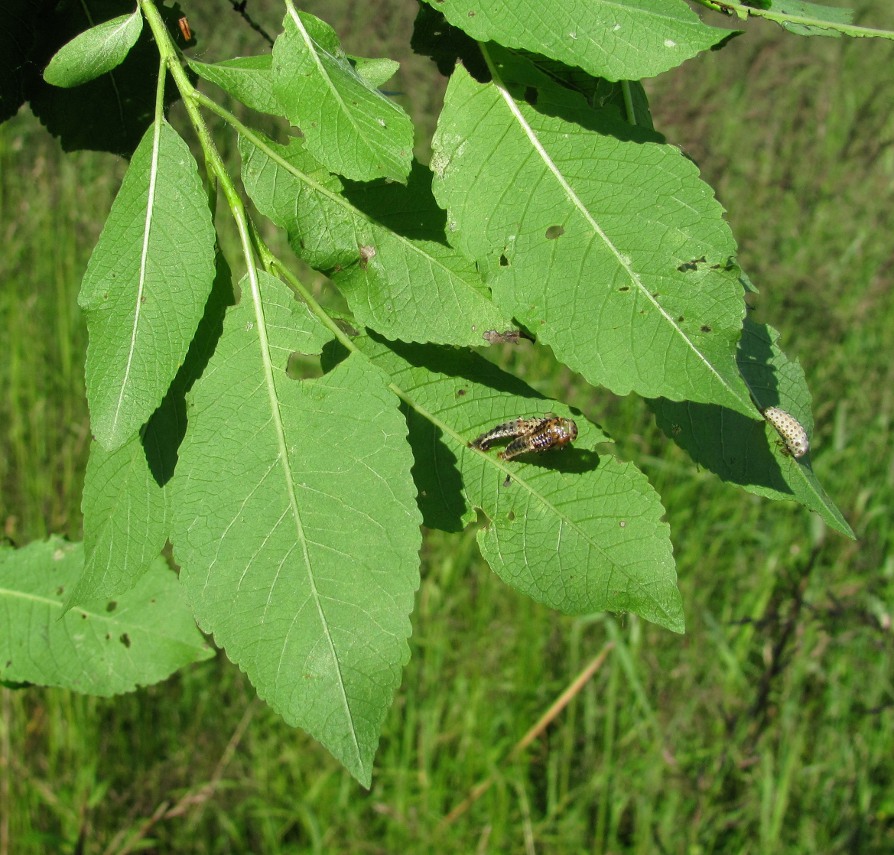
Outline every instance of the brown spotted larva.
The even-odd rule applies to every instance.
[[[561,448],[576,440],[578,433],[577,425],[572,419],[564,418],[551,414],[544,417],[521,418],[500,424],[480,436],[470,443],[470,447],[486,451],[496,442],[507,438],[513,440],[498,456],[504,460],[509,460],[528,452],[542,452],[554,448]]]
[[[767,421],[771,423],[781,437],[789,454],[795,458],[802,458],[809,449],[809,442],[807,434],[800,422],[787,412],[777,407],[769,407],[764,410],[763,414]]]

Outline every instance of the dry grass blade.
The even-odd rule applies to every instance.
[[[603,649],[580,673],[558,697],[550,707],[513,747],[506,756],[505,760],[512,760],[542,734],[549,725],[580,691],[583,687],[602,666],[608,654],[614,648],[614,643],[610,642]],[[439,829],[451,824],[462,815],[491,787],[496,777],[492,775],[477,784],[462,801],[445,816],[439,824]]]

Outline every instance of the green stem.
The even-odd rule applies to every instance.
[[[261,311],[260,296],[257,278],[256,253],[265,268],[272,270],[301,297],[319,320],[350,353],[362,352],[319,304],[304,284],[273,254],[250,224],[241,199],[231,179],[212,139],[199,109],[199,103],[222,117],[239,132],[273,155],[260,138],[230,113],[193,87],[180,63],[179,55],[152,0],[138,0],[155,38],[163,62],[172,75],[183,99],[184,106],[197,133],[210,170],[216,175],[235,220],[247,265],[250,285],[257,312]],[[388,388],[404,403],[459,444],[464,446],[468,443],[454,428],[421,406],[409,394],[394,383],[387,383]],[[498,461],[487,459],[510,476],[510,467]],[[263,318],[258,316],[259,329],[264,330]]]
[[[179,54],[155,5],[154,0],[138,0],[140,7],[153,34],[162,62],[172,76],[182,97],[184,105],[197,135],[210,172],[216,176],[235,217],[237,209],[242,209],[242,203],[236,190],[229,178],[226,168],[194,99],[196,92],[181,64]]]
[[[257,239],[258,249],[263,264],[291,287],[306,303],[313,313],[333,335],[349,352],[362,354],[362,352],[346,333],[341,329],[316,300],[305,285],[275,256],[258,235]],[[422,417],[437,427],[446,435],[452,437],[459,445],[467,445],[466,440],[455,429],[422,406],[408,393],[392,381],[386,385],[398,398]],[[498,461],[488,458],[508,475],[510,471],[508,466],[504,466]]]
[[[751,17],[765,18],[779,24],[794,24],[825,29],[856,38],[880,38],[894,40],[894,31],[863,27],[802,15],[797,15],[749,6],[735,0],[695,0],[701,5],[709,9],[729,14],[734,13],[743,21]]]

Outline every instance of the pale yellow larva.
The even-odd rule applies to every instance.
[[[801,458],[809,451],[809,441],[806,431],[797,419],[787,412],[777,407],[768,407],[763,412],[764,417],[770,422],[780,435],[787,451],[793,458]]]

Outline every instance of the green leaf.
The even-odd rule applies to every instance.
[[[83,546],[54,538],[44,542],[35,542],[20,550],[0,547],[0,605],[3,615],[0,625],[0,680],[25,681],[40,685],[61,687],[106,697],[158,682],[188,663],[204,660],[214,655],[204,642],[185,603],[177,578],[161,558],[156,558],[132,590],[112,600],[95,600],[62,614],[68,588],[75,584],[83,568]]]
[[[86,371],[87,393],[94,436],[107,451],[119,448],[143,425],[160,403],[186,353],[213,282],[215,236],[207,200],[189,147],[165,121],[149,129],[138,146],[88,265],[78,302],[86,312],[89,337]]]
[[[247,106],[257,111],[273,115],[283,115],[284,111],[274,91],[274,77],[272,71],[272,54],[265,54],[256,56],[240,57],[214,64],[208,64],[189,59],[189,66],[200,77],[216,85]]]
[[[817,513],[833,529],[853,539],[852,529],[817,480],[810,463],[810,454],[798,460],[786,454],[777,432],[769,423],[758,423],[722,407],[690,403],[677,403],[661,399],[651,402],[659,427],[691,455],[696,464],[717,474],[721,479],[741,486],[749,492],[775,500],[794,500]],[[811,436],[813,432],[810,395],[799,363],[790,361],[777,345],[778,333],[770,327],[746,320],[738,356],[738,363],[760,409],[777,406],[794,416]]]
[[[304,150],[300,141],[293,141],[285,148],[265,140],[262,148],[242,137],[239,147],[243,158],[243,183],[258,209],[278,225],[287,229],[292,247],[311,267],[329,273],[344,295],[357,321],[393,338],[463,345],[484,345],[483,334],[489,330],[503,331],[513,326],[510,314],[497,309],[475,266],[451,247],[431,240],[415,240],[400,234],[364,213],[344,198],[342,181],[328,174]],[[394,210],[406,210],[413,200],[392,200]],[[403,188],[395,186],[374,188],[380,193],[403,192]]]
[[[69,88],[84,84],[110,71],[121,64],[140,36],[143,23],[142,15],[137,8],[132,14],[118,17],[104,22],[82,33],[62,47],[51,60],[44,72],[45,81],[55,86]]]
[[[101,597],[117,596],[132,588],[164,548],[168,534],[168,510],[165,484],[173,472],[176,462],[176,448],[181,436],[181,415],[176,394],[169,393],[140,434],[136,434],[114,451],[107,451],[96,442],[92,443],[85,477],[82,502],[84,521],[84,570],[76,585],[71,590],[65,609]]]
[[[528,99],[537,100],[541,113],[496,83],[481,85],[458,67],[450,82],[434,142],[434,193],[448,213],[451,242],[484,269],[496,303],[519,319],[562,360],[592,383],[604,385],[620,395],[635,391],[645,396],[718,403],[754,418],[758,417],[734,360],[745,307],[733,257],[736,245],[710,188],[700,181],[696,167],[675,148],[650,142],[655,137],[622,123],[613,108],[593,112],[578,95],[559,89],[536,71],[519,65],[506,72],[539,84],[534,93],[526,83]]]
[[[259,293],[248,280],[242,283],[243,302],[228,312],[222,338],[204,376],[194,388],[188,429],[173,482],[173,543],[184,583],[201,626],[211,633],[252,680],[260,695],[287,720],[311,733],[363,783],[368,786],[380,729],[409,657],[410,614],[418,582],[419,512],[415,505],[406,424],[381,372],[356,355],[317,381],[296,381],[285,375],[289,353],[298,348],[318,333],[286,288],[270,276],[261,275]]]
[[[831,7],[801,0],[773,0],[769,7],[775,13],[813,19],[818,23],[810,24],[788,21],[780,21],[781,25],[791,32],[806,36],[813,36],[840,37],[842,32],[822,26],[821,22],[827,22],[832,26],[852,24],[854,13],[852,9]]]
[[[82,507],[84,515],[84,542],[86,557],[83,574],[72,591],[66,607],[100,597],[118,595],[132,587],[160,554],[167,538],[166,509],[164,491],[154,480],[148,465],[141,438],[137,433],[115,451],[107,451],[96,442],[92,443],[85,479]]]
[[[369,58],[349,56],[349,60],[353,63],[355,70],[366,82],[371,87],[378,88],[393,77],[399,69],[401,63],[387,58]]]
[[[507,47],[528,50],[581,68],[595,76],[615,80],[633,80],[655,76],[716,45],[731,35],[731,31],[707,27],[684,3],[677,0],[518,0],[483,3],[471,0],[426,0],[453,24],[480,42],[496,42]]]
[[[30,109],[67,152],[84,149],[111,152],[130,159],[147,129],[155,120],[159,50],[149,27],[145,26],[135,44],[119,67],[73,89],[64,89],[48,84],[39,72],[26,73]],[[27,65],[43,69],[52,52],[99,22],[129,11],[136,4],[130,0],[91,0],[87,2],[54,3],[52,15],[44,8],[37,23],[35,42]],[[175,7],[162,6],[158,9],[169,31],[177,31],[177,19],[183,14]],[[164,112],[180,97],[176,85],[167,85],[164,91]],[[31,2],[32,6],[41,7],[45,4]],[[5,13],[8,2],[2,5]]]
[[[382,176],[404,182],[410,169],[413,145],[413,126],[405,112],[376,89],[352,65],[342,50],[333,29],[312,15],[296,12],[290,7],[284,22],[284,33],[277,39],[273,49],[273,68],[275,91],[288,119],[301,129],[311,154],[331,171],[356,180],[371,180]]]
[[[410,412],[410,439],[416,461],[415,471],[425,525],[454,531],[472,520],[479,509],[485,518],[476,538],[489,565],[508,585],[561,612],[629,611],[677,632],[683,632],[684,621],[668,530],[660,500],[644,475],[634,465],[594,451],[595,445],[609,441],[603,432],[561,404],[543,398],[520,381],[473,353],[438,348],[356,339],[358,343],[424,413]],[[468,443],[487,430],[509,419],[551,413],[575,418],[580,434],[573,447],[501,462],[494,451],[487,453],[469,448]]]

